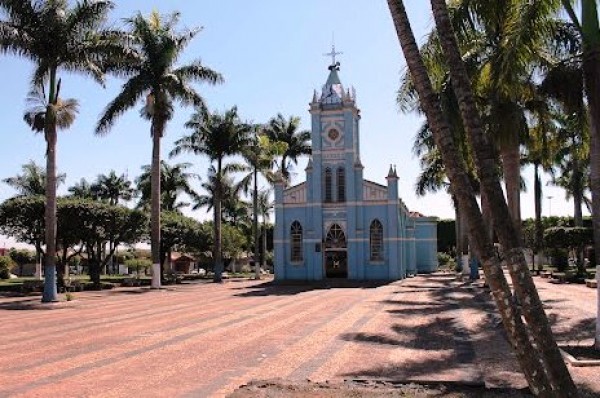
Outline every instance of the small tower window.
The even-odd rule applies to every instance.
[[[371,261],[383,261],[383,226],[379,220],[375,219],[370,226],[370,257]]]
[[[345,170],[343,167],[339,167],[337,171],[337,201],[340,202],[344,202],[346,201],[345,180]]]
[[[332,172],[330,168],[326,168],[325,172],[324,181],[325,189],[324,196],[324,200],[326,203],[330,203],[333,201],[332,180]]]
[[[303,237],[303,233],[301,224],[297,221],[294,221],[291,226],[290,237],[291,259],[292,262],[299,262],[303,261],[302,245]]]

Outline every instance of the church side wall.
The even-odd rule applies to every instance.
[[[425,217],[415,218],[415,241],[417,264],[417,269],[419,273],[430,273],[436,271],[438,267],[437,252],[437,221],[435,218]]]

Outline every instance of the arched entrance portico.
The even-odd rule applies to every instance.
[[[337,224],[333,224],[329,229],[326,236],[325,243],[324,257],[325,273],[327,278],[348,278],[348,273],[347,248],[347,243],[345,234],[342,228]]]

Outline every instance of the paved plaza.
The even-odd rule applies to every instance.
[[[375,378],[389,380],[448,380],[467,381],[496,386],[524,387],[525,383],[496,316],[487,290],[454,280],[452,275],[436,274],[378,286],[330,287],[274,286],[266,281],[229,281],[223,284],[197,283],[153,291],[143,288],[117,289],[112,291],[75,293],[75,301],[57,304],[50,310],[38,304],[39,297],[0,298],[0,349],[1,397],[222,397],[253,379],[332,380]],[[588,344],[593,334],[595,314],[595,291],[576,285],[552,285],[540,279],[538,283],[559,342]],[[599,368],[569,368],[578,383],[600,393]]]

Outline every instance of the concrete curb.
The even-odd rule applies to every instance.
[[[561,353],[567,362],[571,364],[572,366],[577,367],[591,367],[600,366],[600,360],[579,360],[564,350],[564,349],[560,348]]]

